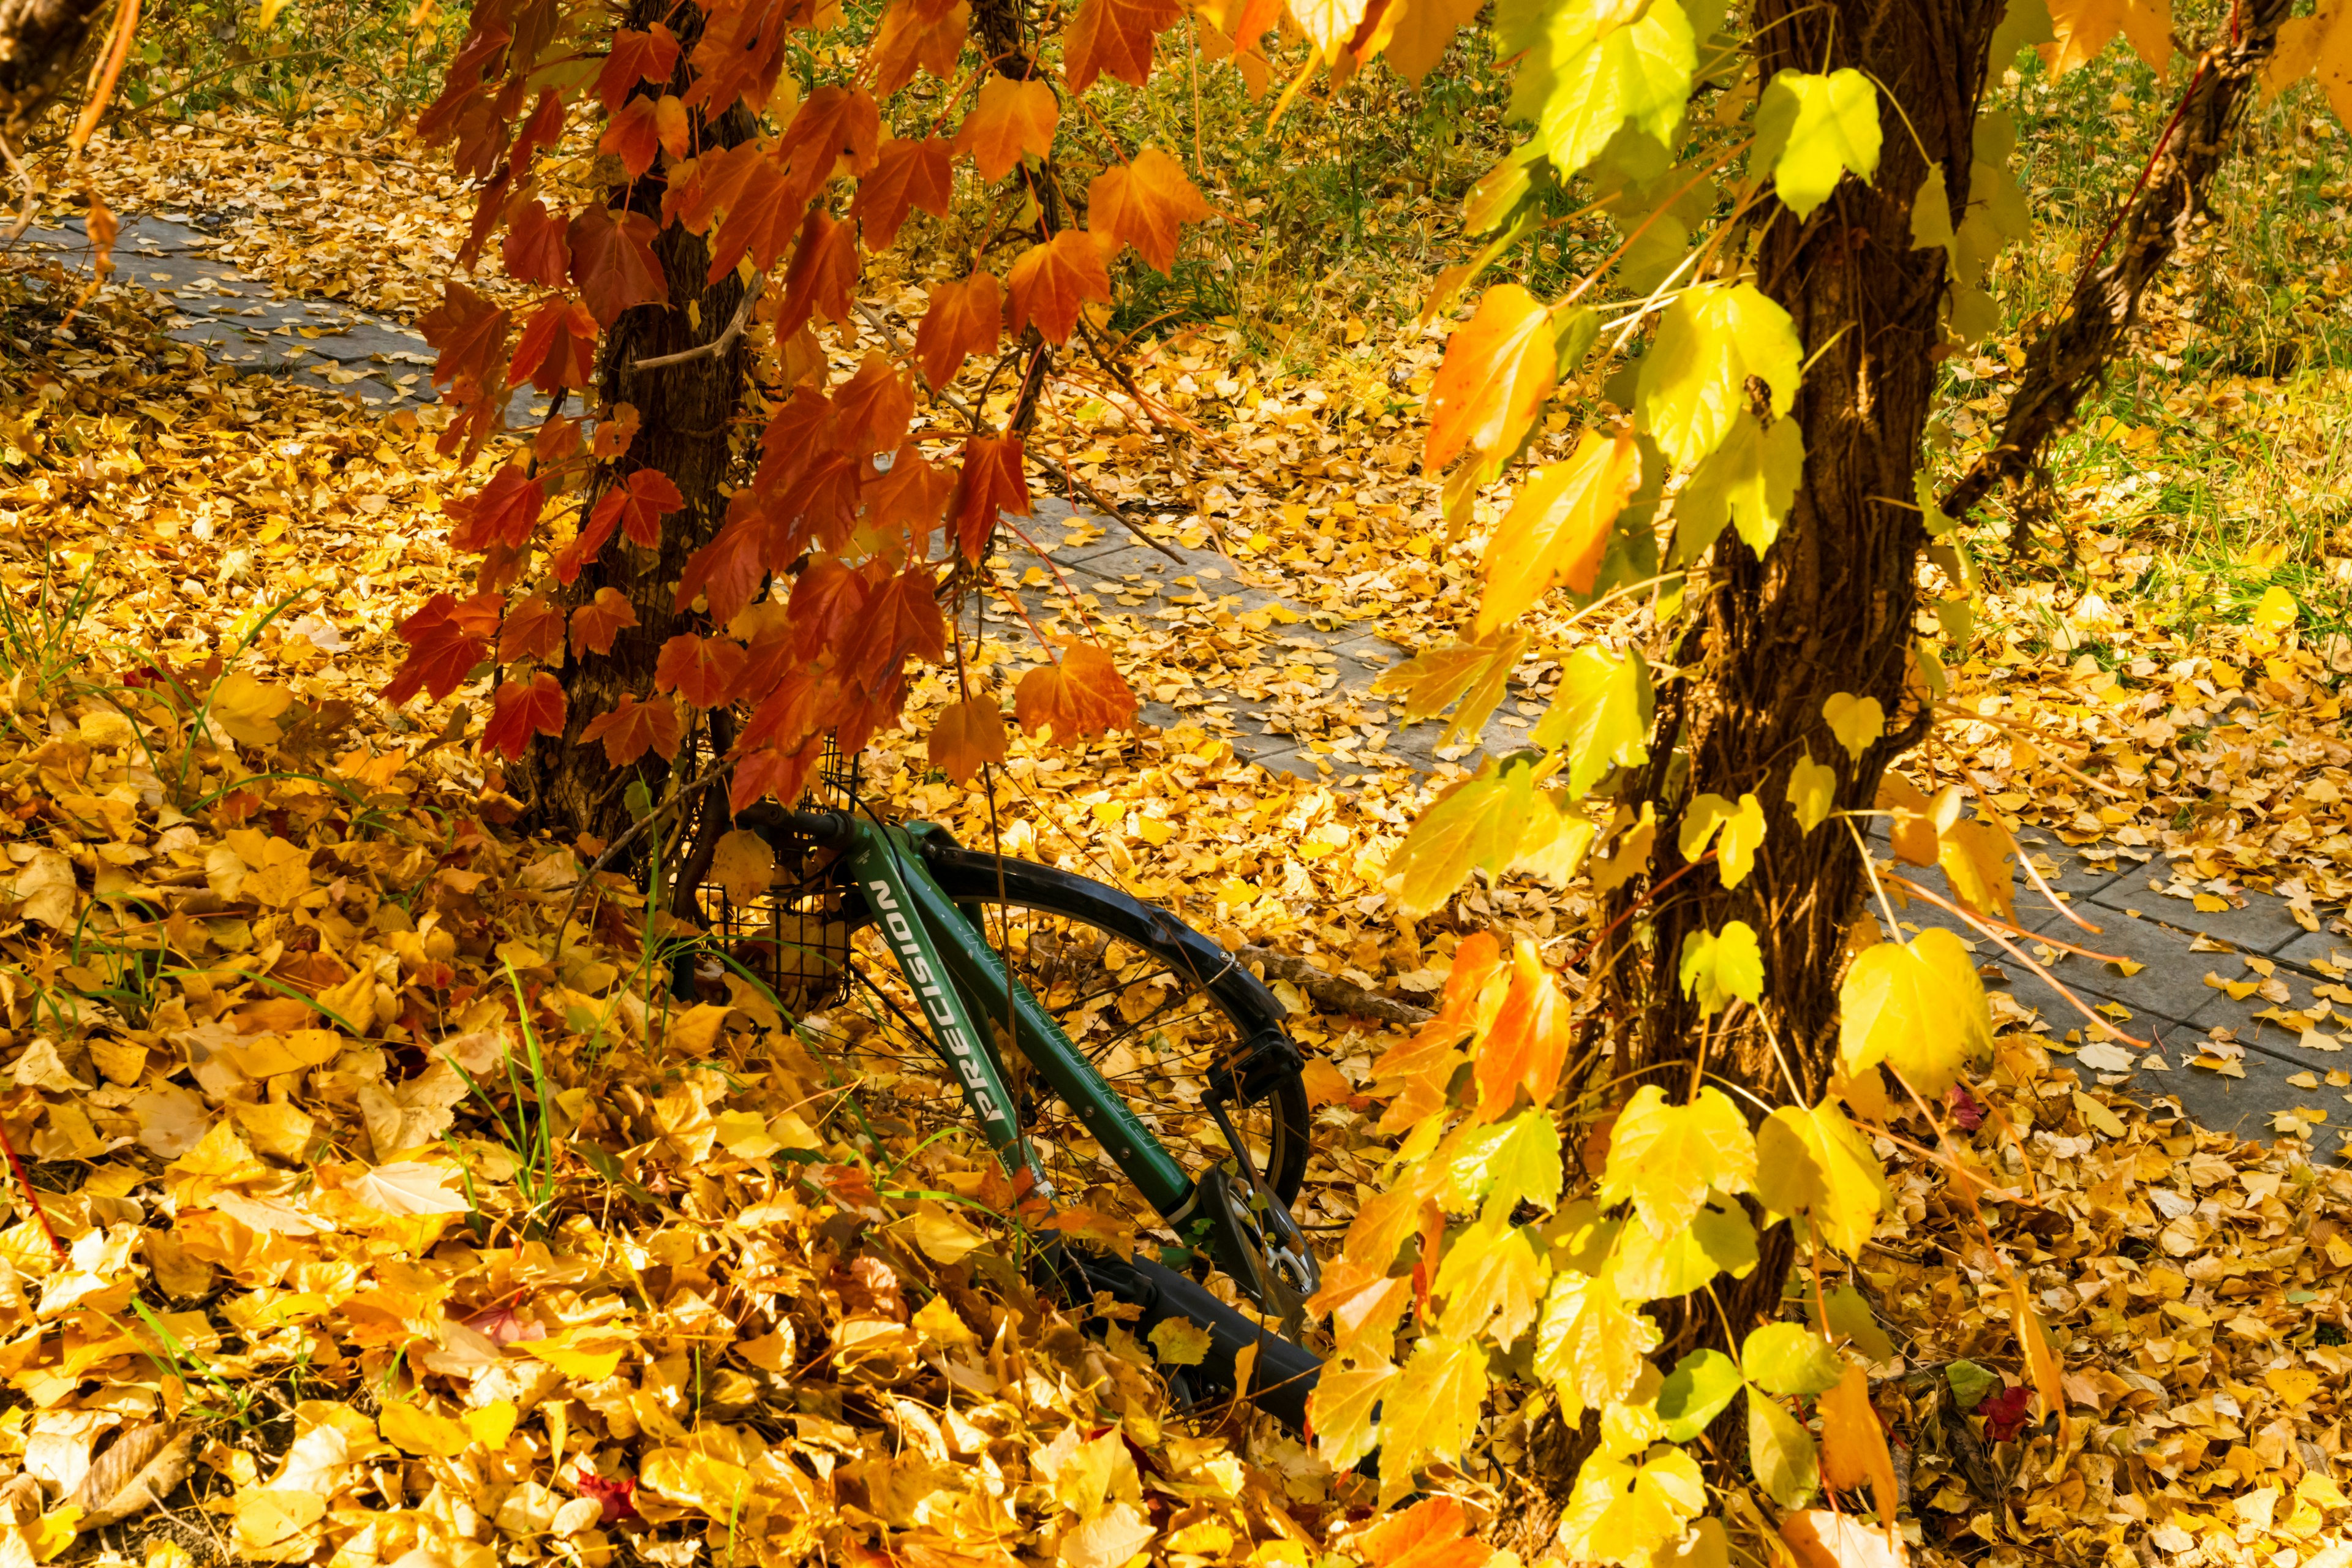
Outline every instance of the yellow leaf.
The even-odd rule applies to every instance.
[[[1867,1480],[1872,1487],[1881,1521],[1892,1524],[1896,1500],[1896,1480],[1884,1430],[1870,1401],[1868,1374],[1861,1365],[1847,1362],[1839,1384],[1821,1396],[1819,1407],[1822,1419],[1822,1472],[1831,1489],[1852,1492]]]
[[[2064,1452],[2067,1444],[2069,1415],[2059,1364],[2046,1331],[2033,1308],[2023,1275],[2012,1275],[2010,1292],[2013,1324],[2032,1382],[2046,1413],[2056,1415],[2059,1424],[2058,1451]]]
[[[2127,37],[2145,63],[2161,77],[2172,54],[2172,16],[2168,0],[2050,0],[2049,12],[2054,41],[2039,46],[2039,50],[2053,76],[2060,76],[2096,57],[2118,33]]]
[[[1202,1363],[1213,1342],[1208,1331],[1185,1319],[1171,1317],[1154,1326],[1148,1336],[1158,1360],[1165,1366],[1196,1366]]]
[[[914,1214],[890,1226],[893,1233],[907,1237],[935,1262],[951,1265],[959,1262],[988,1239],[983,1233],[934,1200],[925,1199],[919,1203]]]
[[[1939,861],[1958,900],[1978,911],[2015,924],[2012,879],[2012,845],[2007,831],[1998,825],[1979,818],[1954,824],[1940,835]]]
[[[1846,1076],[1856,1079],[1880,1062],[1892,1064],[1919,1095],[1932,1100],[1944,1094],[1968,1063],[1990,1054],[1990,1025],[1982,984],[1966,948],[1953,932],[1938,928],[1925,931],[1912,942],[1881,942],[1855,957],[1840,991],[1840,1058]]]
[[[1524,482],[1509,511],[1490,539],[1486,554],[1486,588],[1473,629],[1479,637],[1516,620],[1556,581],[1580,595],[1592,592],[1612,525],[1640,477],[1639,450],[1629,430],[1610,440],[1588,430],[1567,461],[1540,467]]]
[[[1884,712],[1876,698],[1858,697],[1841,691],[1825,700],[1822,712],[1834,737],[1856,763],[1864,752],[1884,734]]]
[[[386,1406],[378,1421],[383,1438],[404,1452],[419,1457],[454,1458],[466,1451],[475,1439],[463,1423],[433,1414],[415,1404],[404,1402]]]
[[[1326,1363],[1308,1399],[1308,1410],[1320,1458],[1337,1473],[1351,1468],[1379,1445],[1381,1436],[1373,1422],[1374,1411],[1380,1407],[1402,1371],[1382,1356],[1346,1353]]]
[[[2311,15],[2284,21],[2278,29],[2274,52],[2263,76],[2265,89],[2273,94],[2305,75],[2315,74],[2341,122],[2352,126],[2352,8],[2338,4],[2318,5]]]
[[[777,865],[772,847],[761,835],[753,831],[740,829],[728,832],[718,842],[710,867],[709,879],[718,883],[737,904],[751,904],[767,892],[776,879]]]
[[[1483,1414],[1488,1385],[1486,1351],[1476,1343],[1433,1335],[1418,1342],[1383,1409],[1381,1447],[1383,1484],[1410,1489],[1412,1471],[1431,1458],[1456,1463]]]
[[[1795,814],[1801,830],[1808,835],[1829,816],[1833,808],[1837,779],[1835,772],[1830,765],[1814,762],[1808,750],[1791,770],[1785,798]]]
[[[2274,584],[2268,589],[2258,603],[2251,617],[2251,624],[2258,630],[2275,633],[2294,623],[2300,614],[2297,603],[2284,587]]]
[[[265,684],[241,672],[229,672],[216,681],[210,697],[210,716],[232,740],[255,746],[273,745],[280,737],[278,719],[293,703],[292,694],[284,688]]]
[[[1647,1563],[1655,1552],[1676,1539],[1706,1506],[1705,1486],[1696,1462],[1679,1447],[1660,1444],[1639,1464],[1597,1452],[1584,1461],[1559,1524],[1558,1540],[1573,1562]]]
[[[1628,1101],[1612,1128],[1599,1197],[1603,1205],[1632,1199],[1638,1215],[1654,1235],[1664,1237],[1687,1226],[1704,1205],[1709,1190],[1731,1195],[1752,1189],[1757,1171],[1757,1144],[1743,1116],[1722,1090],[1706,1086],[1687,1106],[1668,1105],[1659,1086],[1645,1083]]]
[[[1772,1212],[1784,1215],[1809,1214],[1818,1237],[1840,1252],[1853,1257],[1872,1237],[1877,1217],[1892,1201],[1883,1167],[1869,1144],[1831,1101],[1826,1100],[1810,1110],[1790,1105],[1778,1108],[1758,1131],[1757,1197]]]
[[[625,1346],[605,1340],[583,1341],[575,1331],[568,1331],[546,1340],[519,1342],[523,1352],[552,1366],[566,1376],[581,1382],[596,1382],[614,1374],[625,1352]]]
[[[461,1418],[467,1431],[477,1442],[494,1451],[502,1449],[518,1424],[519,1412],[512,1400],[501,1399],[486,1405],[467,1411]]]

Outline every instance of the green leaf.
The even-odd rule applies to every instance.
[[[1443,905],[1476,868],[1498,873],[1515,858],[1538,808],[1530,767],[1522,763],[1504,769],[1490,759],[1478,775],[1452,786],[1423,812],[1387,863],[1384,883],[1392,892],[1401,911],[1413,918]]]
[[[1446,1303],[1437,1324],[1442,1334],[1465,1341],[1486,1337],[1499,1349],[1508,1351],[1537,1318],[1549,1268],[1525,1228],[1483,1222],[1461,1233],[1445,1254],[1431,1289]]]
[[[1749,1458],[1756,1477],[1772,1500],[1786,1510],[1802,1507],[1819,1488],[1817,1447],[1810,1431],[1779,1403],[1751,1391],[1748,1403]]]
[[[1654,0],[1641,17],[1626,26],[1611,26],[1621,8],[1613,0],[1570,0],[1552,14],[1545,42],[1537,47],[1543,62],[1522,65],[1522,82],[1515,85],[1514,106],[1523,105],[1531,93],[1542,93],[1536,138],[1562,178],[1579,172],[1599,156],[1627,122],[1663,148],[1671,143],[1689,97],[1696,61],[1696,38],[1678,0]]]
[[[1564,1271],[1553,1277],[1538,1325],[1532,1370],[1561,1398],[1565,1415],[1572,1423],[1585,1407],[1599,1408],[1626,1396],[1648,1363],[1643,1359],[1661,1342],[1657,1327],[1648,1317],[1631,1312],[1609,1279]]]
[[[1631,1226],[1621,1233],[1612,1278],[1623,1300],[1635,1302],[1678,1297],[1702,1288],[1719,1272],[1743,1278],[1758,1262],[1757,1237],[1753,1224],[1738,1205],[1712,1205],[1700,1211],[1690,1226],[1665,1237],[1655,1237],[1645,1226]]]
[[[1589,306],[1564,311],[1556,321],[1557,378],[1564,383],[1580,369],[1584,359],[1599,337],[1600,321],[1598,311]]]
[[[1568,798],[1580,799],[1613,767],[1637,765],[1647,759],[1646,740],[1650,723],[1650,695],[1645,668],[1638,658],[1616,659],[1590,643],[1565,660],[1552,706],[1532,732],[1531,743],[1545,750],[1564,749],[1569,752]]]
[[[1948,1363],[1945,1369],[1948,1383],[1962,1412],[1973,1412],[1985,1397],[2003,1387],[2003,1379],[1969,1360],[1960,1359]]]
[[[1851,1284],[1843,1284],[1832,1288],[1825,1296],[1826,1315],[1832,1332],[1843,1336],[1874,1363],[1892,1360],[1895,1352],[1893,1342],[1878,1323],[1865,1298]]]
[[[1747,1379],[1771,1394],[1811,1397],[1834,1386],[1843,1374],[1843,1363],[1832,1346],[1816,1331],[1796,1322],[1776,1321],[1762,1325],[1747,1335],[1741,1350],[1742,1369]]]
[[[1733,920],[1719,932],[1692,931],[1685,936],[1679,961],[1678,978],[1684,994],[1695,994],[1704,1016],[1710,1016],[1728,1006],[1735,998],[1755,1004],[1760,996],[1764,977],[1760,949],[1755,930],[1745,922]]]
[[[1580,1470],[1570,1500],[1559,1521],[1557,1541],[1571,1561],[1646,1566],[1654,1552],[1674,1542],[1706,1506],[1705,1486],[1696,1461],[1679,1448],[1659,1446],[1640,1464],[1598,1452],[1589,1457]]]
[[[1468,1207],[1483,1200],[1507,1213],[1523,1200],[1547,1209],[1556,1204],[1564,1185],[1565,1175],[1559,1135],[1547,1112],[1532,1110],[1502,1123],[1461,1131],[1444,1164],[1449,1196],[1458,1207]]]
[[[1867,1142],[1831,1100],[1810,1110],[1787,1105],[1777,1109],[1758,1131],[1759,1172],[1756,1195],[1773,1214],[1809,1214],[1818,1237],[1840,1252],[1853,1257],[1872,1237],[1877,1217],[1892,1202],[1883,1167]]]
[[[1696,1438],[1737,1396],[1745,1384],[1738,1367],[1730,1356],[1717,1350],[1701,1349],[1683,1357],[1665,1379],[1655,1400],[1655,1408],[1665,1425],[1668,1440],[1685,1444]]]
[[[2022,49],[2056,40],[2046,0],[2010,0],[1993,35],[1987,61],[1997,71],[2012,67]]]
[[[1917,1094],[1931,1100],[1943,1096],[1969,1063],[1990,1055],[1990,1028],[1987,1001],[1972,960],[1957,934],[1932,927],[1909,942],[1882,942],[1864,951],[1849,969],[1840,991],[1840,1058],[1851,1079],[1883,1061],[1894,1067]]]
[[[1598,1198],[1605,1205],[1631,1199],[1638,1215],[1654,1235],[1663,1237],[1688,1225],[1705,1205],[1710,1189],[1730,1195],[1751,1190],[1756,1172],[1756,1146],[1750,1130],[1731,1100],[1715,1087],[1703,1088],[1688,1106],[1669,1105],[1656,1084],[1644,1084],[1632,1097],[1615,1121]]]
[[[1811,216],[1849,170],[1866,182],[1877,170],[1882,138],[1876,93],[1868,77],[1848,67],[1824,76],[1785,69],[1777,74],[1759,98],[1756,117],[1756,144],[1750,170],[1769,164],[1778,196],[1801,219]]]
[[[1539,195],[1557,184],[1538,143],[1528,141],[1508,153],[1475,183],[1464,200],[1464,232],[1473,237],[1501,230],[1517,216],[1519,209],[1533,203]]]
[[[1884,734],[1884,710],[1875,697],[1857,697],[1846,692],[1837,692],[1824,700],[1822,716],[1836,739],[1856,763],[1864,752]]]
[[[1828,764],[1816,763],[1807,751],[1791,770],[1785,798],[1794,813],[1802,832],[1808,835],[1826,820],[1833,809],[1837,780],[1835,771]]]
[[[1770,549],[1801,480],[1804,449],[1801,429],[1793,419],[1776,419],[1768,430],[1745,408],[1738,411],[1723,445],[1703,460],[1686,482],[1675,503],[1675,559],[1685,563],[1696,560],[1718,536],[1727,521],[1736,523],[1741,540],[1759,557]]]
[[[1695,466],[1723,444],[1747,405],[1746,383],[1751,375],[1762,380],[1770,392],[1769,407],[1776,417],[1789,413],[1801,376],[1802,354],[1792,320],[1782,308],[1748,283],[1696,288],[1683,294],[1664,315],[1652,350],[1640,363],[1635,403],[1643,426],[1675,465]]]
[[[1696,1461],[1679,1448],[1659,1446],[1639,1464],[1595,1452],[1582,1465],[1558,1527],[1558,1542],[1571,1561],[1646,1566],[1654,1552],[1674,1542],[1706,1506],[1705,1485]]]

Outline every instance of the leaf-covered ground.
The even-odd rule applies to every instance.
[[[430,454],[431,412],[382,423],[325,393],[224,374],[155,335],[133,274],[66,321],[79,279],[11,275],[0,375],[0,1110],[65,1253],[57,1257],[13,1184],[0,1248],[0,1552],[19,1557],[383,1563],[866,1562],[1391,1562],[1406,1547],[1373,1525],[1372,1491],[1256,1419],[1171,1405],[1160,1373],[1183,1345],[1087,1336],[1023,1281],[1020,1241],[977,1143],[862,1111],[889,1084],[736,1011],[671,1002],[634,887],[580,883],[596,847],[523,839],[474,747],[486,685],[430,710],[383,708],[398,620],[457,578],[440,510],[467,479]],[[1164,901],[1231,946],[1264,943],[1390,997],[1427,999],[1470,929],[1528,935],[1557,963],[1583,946],[1588,890],[1507,881],[1418,923],[1395,918],[1381,879],[1435,780],[1368,759],[1394,716],[1224,593],[1244,582],[1409,648],[1443,637],[1475,600],[1478,531],[1451,540],[1418,457],[1419,405],[1440,342],[1395,301],[1348,299],[1293,353],[1252,318],[1165,327],[1139,345],[1134,397],[1078,373],[1054,387],[1044,450],[1087,489],[1187,544],[1223,546],[1227,575],[1064,603],[1181,721],[1075,752],[1018,742],[992,802],[932,773],[921,736],[951,687],[935,678],[865,762],[869,790],[894,807]],[[2016,1028],[1947,1122],[1965,1168],[1928,1161],[1924,1121],[1881,1142],[1900,1201],[1852,1278],[1888,1336],[1877,1402],[1893,1426],[1915,1543],[1932,1560],[2347,1565],[2343,1418],[2352,1193],[2326,1129],[2248,1144],[2102,1089],[2061,1019]],[[2058,457],[2038,548],[1984,535],[1990,590],[1917,779],[2150,868],[2189,902],[2270,889],[2325,924],[2352,879],[2338,679],[2351,670],[2340,502],[2343,157],[2269,141],[2099,411]],[[445,276],[467,204],[427,157],[336,110],[286,123],[230,114],[108,147],[99,188],[112,205],[223,219],[228,256],[288,289],[413,313]],[[1304,1218],[1331,1236],[1381,1182],[1380,1028],[1304,1009],[1320,1145]],[[2019,1258],[2063,1357],[2068,1421],[2025,1425],[2022,1363],[1987,1238]],[[1196,714],[1223,693],[1281,700],[1330,769],[1314,780],[1255,769]],[[1478,1527],[1520,1507],[1534,1405],[1498,1411],[1474,1461],[1431,1484]],[[2132,67],[2015,87],[2025,117],[2108,113],[2118,149],[2156,97]],[[2015,363],[1990,353],[1954,365],[1958,448],[1984,439]],[[2130,164],[2092,156],[2032,176],[2088,226]],[[1034,658],[1001,603],[971,661],[982,680]],[[1540,713],[1549,671],[1590,626],[1552,627],[1506,713]],[[2009,263],[2011,319],[2029,318],[2056,254]],[[867,280],[884,326],[910,279]]]

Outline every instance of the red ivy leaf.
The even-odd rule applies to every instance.
[[[731,620],[749,602],[769,572],[771,521],[756,490],[744,489],[730,499],[728,518],[717,536],[689,557],[682,573],[674,604],[682,610],[702,596],[709,614],[720,621]]]
[[[482,739],[483,750],[512,759],[520,758],[528,748],[532,732],[561,737],[565,726],[566,700],[561,685],[551,674],[542,669],[535,672],[530,681],[509,681],[501,684],[493,696],[492,711]]]
[[[743,646],[727,637],[706,638],[691,634],[682,634],[667,640],[659,654],[655,675],[656,692],[677,691],[697,708],[715,708],[726,701],[747,660]]]
[[[564,116],[563,100],[554,88],[542,88],[533,112],[518,135],[508,155],[510,169],[520,174],[528,174],[534,153],[541,149],[553,147],[562,138]]]
[[[660,519],[683,508],[685,500],[674,482],[656,468],[638,468],[629,475],[625,484],[607,490],[592,513],[584,533],[594,532],[600,540],[607,536],[617,520],[625,536],[633,542],[649,548],[660,543]]]
[[[1032,511],[1024,472],[1024,438],[1016,433],[997,437],[971,436],[966,440],[953,507],[957,539],[968,559],[979,562],[1001,512],[1025,517]]]
[[[524,323],[506,380],[510,388],[528,381],[542,392],[551,395],[565,387],[586,387],[593,376],[597,324],[588,310],[576,301],[558,296],[542,303]]]
[[[625,28],[614,33],[609,53],[596,81],[595,93],[608,110],[616,110],[639,81],[668,81],[673,75],[680,47],[668,27],[656,22],[649,32]]]
[[[563,286],[569,275],[570,256],[562,228],[544,204],[534,196],[514,207],[508,220],[508,231],[501,244],[500,255],[509,276],[553,289]]]
[[[1145,85],[1150,70],[1156,34],[1171,26],[1182,16],[1182,7],[1172,0],[1082,0],[1065,32],[1065,68],[1072,91],[1084,92],[1101,73],[1139,87]]]
[[[609,653],[620,630],[639,625],[632,602],[615,587],[601,586],[592,601],[572,610],[570,624],[570,640],[572,652]]]
[[[558,607],[544,594],[535,594],[509,607],[499,630],[497,654],[500,663],[543,659],[562,648],[564,637],[564,616]]]
[[[943,138],[892,139],[881,143],[875,170],[861,182],[849,213],[861,226],[865,246],[870,253],[890,248],[910,206],[941,218],[947,216],[952,188],[951,145]]]
[[[860,458],[893,448],[902,441],[914,409],[913,391],[893,364],[877,351],[869,351],[856,374],[835,393],[833,401],[836,416],[836,433],[840,450]]]
[[[934,594],[936,581],[929,567],[919,563],[890,578],[874,594],[852,637],[847,670],[853,682],[872,689],[893,677],[908,656],[931,663],[945,656],[946,625]]]
[[[778,340],[791,336],[816,314],[836,322],[847,320],[859,266],[856,230],[848,222],[837,222],[823,211],[813,209],[808,215],[786,276],[774,327]]]
[[[812,561],[794,584],[788,604],[787,622],[793,637],[793,651],[804,662],[814,662],[821,652],[830,649],[837,652],[845,647],[850,627],[859,619],[870,595],[869,583],[863,575],[835,557],[822,557]]]
[[[1003,313],[1003,294],[996,278],[981,270],[961,283],[942,282],[931,286],[927,310],[916,332],[915,353],[928,381],[934,388],[948,386],[968,355],[990,353],[999,341]]]
[[[660,148],[655,99],[640,96],[628,101],[625,108],[611,117],[598,143],[598,151],[617,157],[630,179],[640,177],[651,167]]]
[[[613,710],[592,720],[581,734],[581,744],[602,742],[610,766],[617,768],[635,763],[650,749],[667,760],[676,756],[681,735],[680,721],[675,707],[667,701],[639,702],[635,697],[623,696]]]
[[[1057,344],[1066,342],[1087,302],[1111,299],[1110,285],[1102,246],[1094,234],[1086,230],[1064,229],[1045,244],[1031,247],[1016,259],[1005,279],[1011,300],[1010,326],[1016,335],[1033,320],[1048,341]]]
[[[663,273],[650,246],[657,231],[653,218],[642,213],[619,211],[593,202],[575,215],[567,229],[574,280],[600,325],[609,328],[623,311],[636,305],[663,302],[668,297]]]
[[[397,635],[410,646],[410,653],[383,692],[386,701],[396,707],[405,703],[424,689],[436,700],[443,700],[463,684],[468,673],[488,652],[488,637],[469,633],[454,615],[458,607],[452,595],[445,592],[435,595],[397,628]]]
[[[485,384],[492,382],[504,352],[509,318],[508,310],[495,306],[461,282],[451,280],[446,286],[443,304],[420,318],[418,325],[428,344],[439,351],[432,379],[436,385],[450,384],[463,378]]]
[[[451,548],[463,551],[482,551],[496,543],[517,549],[528,542],[535,530],[545,498],[543,482],[528,475],[520,464],[509,464],[499,470],[483,489],[471,497],[450,502],[446,511],[457,523],[450,536]]]

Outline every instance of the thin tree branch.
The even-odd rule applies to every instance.
[[[766,275],[762,273],[754,276],[728,325],[719,336],[708,342],[677,353],[638,359],[630,365],[632,371],[639,372],[697,361],[708,357],[715,357],[726,352],[746,329],[754,305],[763,289]]]

